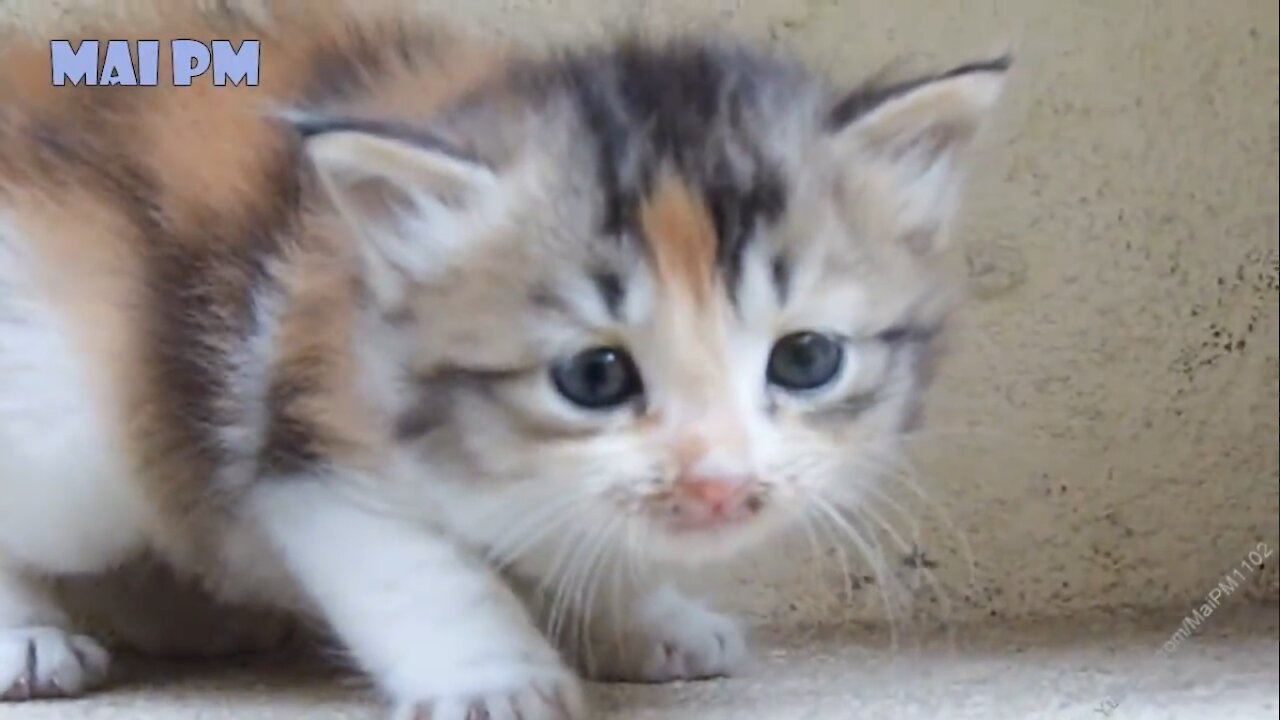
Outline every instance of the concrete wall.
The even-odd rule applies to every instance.
[[[908,564],[930,565],[955,602],[941,613],[960,618],[1198,602],[1260,542],[1279,548],[1277,442],[1277,231],[1277,7],[1271,0],[770,0],[746,1],[504,0],[464,3],[423,0],[426,9],[444,9],[490,31],[531,39],[570,40],[623,28],[722,30],[785,46],[849,83],[891,60],[907,58],[916,66],[940,66],[1013,44],[1018,60],[1007,101],[983,144],[964,231],[966,265],[976,291],[933,404],[932,427],[918,440],[918,478],[933,506],[896,483],[894,494],[915,518],[926,562],[904,563],[895,549],[889,561],[908,582],[929,586]],[[727,573],[736,603],[762,616],[824,621],[841,613],[877,617],[877,586],[857,580],[867,569],[856,565],[852,606],[840,598],[844,579],[835,553],[815,564],[802,533],[792,542]],[[45,21],[63,11],[126,3],[0,0],[0,18]],[[1251,596],[1278,599],[1275,557],[1247,577]],[[912,542],[910,523],[896,519],[904,540]],[[971,578],[961,537],[966,538],[974,561]]]

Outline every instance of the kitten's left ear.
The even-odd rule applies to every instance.
[[[829,119],[836,155],[851,180],[859,186],[876,185],[881,202],[887,201],[896,233],[918,252],[932,252],[946,243],[947,228],[955,212],[962,175],[959,155],[968,147],[1000,95],[1011,60],[1006,56],[994,60],[962,66],[945,73],[887,87],[863,88],[848,95],[832,109]]]

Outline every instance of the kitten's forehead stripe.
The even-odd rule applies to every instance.
[[[785,304],[789,297],[791,281],[791,267],[787,257],[779,255],[772,260],[770,269],[772,282],[779,304]]]
[[[587,131],[588,141],[592,143],[596,157],[596,172],[604,206],[602,229],[605,234],[614,237],[620,237],[633,221],[634,190],[623,188],[622,172],[618,166],[618,157],[625,152],[629,130],[622,108],[616,97],[612,96],[611,78],[603,74],[599,67],[582,61],[565,66],[563,78],[571,88]]]
[[[750,187],[740,188],[718,186],[708,192],[708,202],[714,218],[718,240],[717,263],[725,277],[725,286],[731,297],[735,296],[742,269],[743,257],[761,226],[775,222],[781,215],[785,206],[785,189],[777,174],[771,171],[762,171],[760,177],[752,178]]]
[[[670,290],[682,294],[698,306],[706,306],[710,301],[716,273],[717,234],[708,208],[684,181],[668,172],[659,177],[652,194],[642,204],[640,214],[641,231],[651,253],[659,281]]]
[[[699,207],[698,215],[709,218],[710,234],[697,235],[708,242],[697,246],[702,253],[710,250],[710,272],[722,275],[724,289],[733,299],[744,254],[762,224],[776,221],[785,210],[787,182],[777,161],[769,157],[765,135],[772,124],[760,116],[767,105],[761,97],[795,80],[788,66],[733,50],[678,43],[659,47],[638,44],[626,45],[605,54],[581,56],[558,69],[558,78],[569,86],[594,152],[602,205],[602,234],[611,237],[637,235],[651,242],[655,209],[671,201],[668,173],[680,177],[686,208]]]
[[[616,272],[605,270],[592,273],[592,279],[610,316],[616,320],[621,320],[621,310],[623,301],[625,297],[625,289],[621,276]]]

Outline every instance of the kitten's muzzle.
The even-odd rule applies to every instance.
[[[671,491],[655,499],[658,513],[673,530],[680,531],[696,531],[713,529],[749,520],[760,512],[764,505],[760,484],[754,477],[718,475],[682,475],[673,483]]]

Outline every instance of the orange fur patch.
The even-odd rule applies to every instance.
[[[661,176],[651,196],[644,202],[640,215],[641,227],[652,253],[658,277],[668,290],[686,296],[695,306],[706,307],[712,299],[715,282],[716,233],[708,208],[682,180],[669,173]]]
[[[641,208],[640,223],[652,258],[660,292],[659,333],[669,353],[671,366],[667,371],[668,377],[679,378],[680,387],[695,395],[712,395],[721,391],[723,384],[724,331],[718,311],[716,256],[717,240],[713,222],[706,205],[688,185],[675,175],[668,173],[660,177],[652,193]]]
[[[163,51],[159,87],[53,87],[48,40],[32,32],[0,32],[0,209],[15,216],[37,264],[37,282],[97,368],[97,389],[113,405],[142,485],[157,508],[153,541],[180,565],[212,569],[218,565],[216,535],[226,497],[208,491],[216,468],[185,438],[179,421],[191,415],[192,400],[173,386],[173,371],[156,366],[157,347],[189,338],[166,337],[152,305],[181,299],[152,293],[151,287],[200,292],[210,319],[240,318],[255,281],[246,270],[264,242],[257,230],[282,231],[306,238],[317,257],[293,258],[305,278],[287,277],[290,308],[283,317],[274,368],[289,380],[301,370],[308,395],[287,409],[304,417],[326,454],[360,468],[385,458],[386,429],[379,427],[360,398],[350,340],[355,302],[339,255],[343,233],[328,226],[323,208],[292,206],[297,158],[292,143],[268,111],[308,104],[313,94],[326,110],[416,123],[505,69],[506,55],[441,25],[414,18],[422,12],[406,0],[279,0],[266,12],[233,18],[200,12],[187,3],[160,3],[127,22],[113,15],[47,31],[54,38],[169,39],[261,39],[261,85],[213,87],[207,74],[188,87],[174,88]],[[190,255],[201,269],[188,288],[163,275],[166,260]],[[217,332],[197,340],[214,361],[236,350],[236,332]],[[346,83],[359,91],[328,95]],[[164,231],[138,223],[147,218]]]
[[[325,252],[312,252],[295,258],[284,278],[292,304],[283,316],[272,364],[272,373],[278,380],[314,389],[279,411],[307,421],[317,444],[327,456],[347,467],[375,471],[390,451],[386,446],[391,431],[367,403],[359,387],[359,366],[350,349],[354,345],[359,302],[345,264]]]

